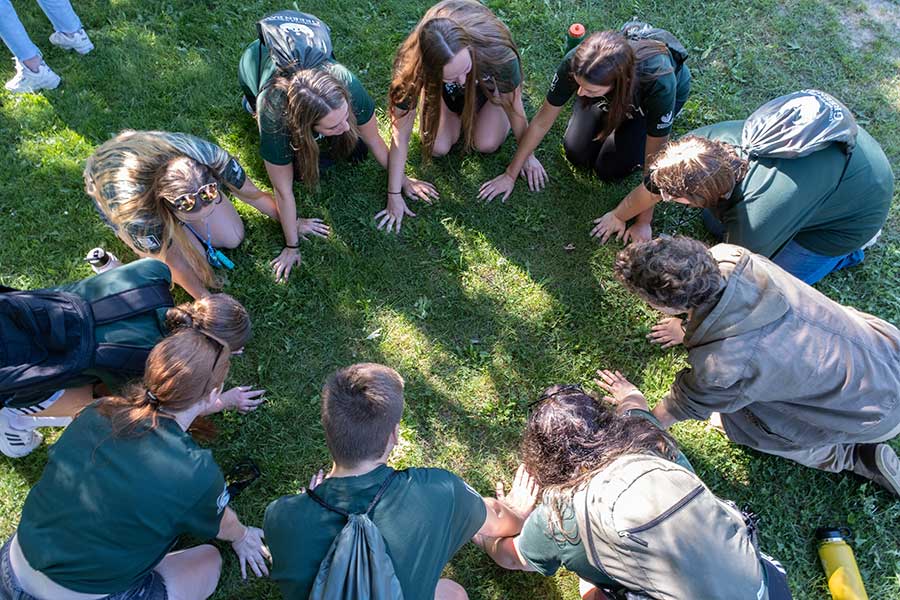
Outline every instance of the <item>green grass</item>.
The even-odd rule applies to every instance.
[[[527,402],[549,383],[588,382],[596,367],[620,368],[655,401],[685,364],[683,351],[663,352],[643,340],[656,316],[614,281],[610,269],[617,246],[600,247],[588,238],[589,221],[614,206],[637,180],[606,186],[570,169],[561,152],[562,118],[537,153],[553,179],[542,195],[529,194],[521,183],[508,203],[484,205],[474,200],[480,183],[502,171],[515,147],[511,140],[493,157],[452,155],[421,168],[417,150],[411,152],[412,171],[438,185],[443,197],[433,208],[418,206],[399,237],[376,232],[372,216],[384,206],[385,177],[372,160],[357,168],[339,166],[324,177],[319,194],[297,190],[300,214],[325,218],[336,235],[303,245],[303,264],[286,286],[274,285],[267,263],[282,247],[279,226],[243,205],[247,239],[231,256],[238,264],[225,289],[246,304],[254,318],[255,339],[233,368],[231,381],[265,386],[270,401],[254,415],[219,417],[222,434],[212,449],[224,468],[245,456],[255,457],[265,476],[235,503],[245,521],[258,524],[269,500],[296,490],[328,457],[318,419],[318,392],[328,372],[355,361],[380,361],[399,369],[408,382],[402,441],[394,464],[440,466],[454,470],[486,494],[495,478],[512,476]],[[63,53],[45,42],[52,29],[34,2],[17,2],[21,18],[65,83],[59,90],[36,96],[0,96],[0,281],[20,287],[50,286],[89,275],[80,258],[99,243],[126,257],[132,256],[98,220],[81,182],[82,163],[95,147],[123,128],[180,130],[212,139],[237,155],[255,181],[267,186],[252,122],[240,107],[236,68],[240,51],[253,37],[256,18],[288,4],[251,0],[83,1],[75,3],[98,49],[85,58]],[[491,0],[489,4],[510,27],[523,56],[528,112],[537,108],[561,53],[565,26],[578,19],[593,29],[616,27],[634,14],[673,31],[692,52],[693,93],[675,127],[678,134],[713,121],[743,117],[766,99],[804,87],[818,87],[840,97],[884,146],[896,173],[900,173],[900,66],[895,30],[869,16],[856,0],[649,1]],[[827,597],[811,537],[816,526],[845,522],[854,528],[856,556],[872,599],[900,598],[900,502],[852,477],[822,473],[731,445],[695,422],[676,426],[673,432],[706,482],[721,495],[752,506],[762,517],[762,548],[786,563],[797,599]],[[429,3],[419,0],[308,0],[302,7],[331,23],[338,57],[359,75],[379,104],[379,119],[386,134],[384,102],[394,50]],[[833,298],[900,323],[900,222],[896,201],[886,233],[861,267],[828,278],[818,287]],[[577,597],[576,579],[569,573],[552,578],[503,572],[469,544],[446,571],[465,586],[473,599]],[[47,445],[23,460],[0,460],[0,537],[13,533],[24,498],[47,460]],[[216,600],[277,597],[269,581],[240,582],[232,552],[223,546],[227,565]],[[660,210],[656,230],[673,230],[679,207]],[[695,223],[681,230],[703,236]]]

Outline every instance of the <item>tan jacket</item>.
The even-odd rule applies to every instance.
[[[711,249],[728,284],[718,300],[698,309],[686,325],[685,345],[691,367],[680,372],[663,402],[670,413],[680,419],[707,419],[711,412],[719,411],[730,440],[761,450],[790,450],[837,443],[869,442],[883,439],[900,424],[900,330],[883,320],[836,303],[761,256],[737,246],[721,244]]]

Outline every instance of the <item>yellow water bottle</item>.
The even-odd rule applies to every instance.
[[[847,541],[853,535],[847,527],[827,527],[816,529],[816,537],[819,557],[825,572],[830,593],[834,600],[869,600],[852,550]]]

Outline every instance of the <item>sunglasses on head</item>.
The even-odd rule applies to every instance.
[[[211,204],[220,202],[218,185],[215,181],[202,186],[194,192],[182,194],[169,201],[175,210],[182,212],[192,212],[199,206],[207,206]]]

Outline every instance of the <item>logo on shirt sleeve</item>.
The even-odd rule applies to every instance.
[[[673,121],[674,115],[672,110],[670,112],[660,117],[660,121],[657,126],[657,129],[666,129],[671,127]]]
[[[223,491],[217,500],[217,513],[220,514],[222,513],[229,503],[231,498],[228,488],[227,483],[224,487]]]

